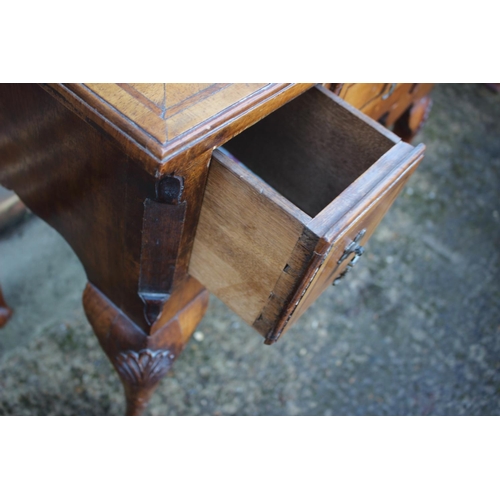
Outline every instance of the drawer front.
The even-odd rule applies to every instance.
[[[225,145],[226,151],[214,151],[190,265],[189,272],[267,339],[265,343],[273,343],[344,270],[350,259],[337,264],[344,250],[360,231],[364,231],[360,244],[366,242],[423,155],[423,145],[416,148],[401,142],[399,138],[327,90],[316,87],[284,106]]]
[[[301,296],[294,297],[292,302],[296,306],[290,313],[287,323],[271,337],[272,341],[276,341],[278,337],[298,319],[319,296],[325,290],[335,282],[348,279],[353,265],[365,251],[365,245],[399,194],[408,179],[421,161],[421,157],[413,157],[413,161],[409,160],[408,164],[403,166],[385,181],[366,203],[359,207],[354,215],[355,219],[351,223],[346,220],[340,222],[338,231],[328,252],[314,274],[310,282]]]

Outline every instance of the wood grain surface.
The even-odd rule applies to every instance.
[[[146,132],[155,138],[161,143],[166,143],[192,128],[202,123],[258,91],[263,90],[268,84],[167,84],[163,83],[151,84],[96,84],[88,83],[84,85],[99,97],[135,123]]]
[[[310,218],[277,194],[274,190],[243,167],[215,150],[210,168],[210,173],[190,264],[189,272],[251,325],[257,318],[303,230],[304,225]]]
[[[286,198],[312,217],[316,215],[396,143],[401,140],[385,128],[374,122],[330,92],[319,86],[306,92],[224,145],[225,148]]]
[[[382,83],[345,83],[336,86],[337,91],[336,94],[350,104],[360,110],[362,110],[374,100],[381,97],[385,89],[387,90],[390,86],[390,84]]]
[[[167,172],[157,166],[177,157],[177,162],[193,161],[197,155],[221,145],[230,138],[292,99],[313,86],[313,84],[64,84],[51,84],[42,86],[65,105],[115,140],[127,153],[140,161],[142,166],[154,175],[162,175]]]

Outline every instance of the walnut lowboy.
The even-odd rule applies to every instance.
[[[359,243],[363,245],[369,238],[422,158],[425,146],[413,147],[324,88],[316,87],[296,98],[225,144],[223,150],[214,150],[190,264],[189,273],[223,301],[244,320],[264,336],[268,344],[274,343],[336,278],[342,275],[355,255],[341,258],[346,248],[361,234]]]
[[[49,223],[65,238],[80,259],[89,280],[83,295],[83,306],[93,330],[124,385],[128,415],[140,414],[158,383],[180,353],[207,309],[209,295],[204,285],[264,336],[268,344],[275,342],[328,285],[345,275],[362,253],[364,245],[423,156],[424,146],[412,147],[325,88],[305,83],[260,84],[0,84],[0,183],[15,192],[31,211]],[[12,313],[0,296],[0,327]]]

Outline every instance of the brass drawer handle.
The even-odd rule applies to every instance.
[[[353,254],[354,254],[354,258],[350,261],[345,269],[334,281],[332,286],[336,286],[354,266],[364,252],[364,247],[359,244],[359,242],[366,233],[366,229],[363,229],[358,233],[354,239],[345,249],[343,253],[338,262],[338,266],[343,262]]]
[[[396,87],[397,83],[391,83],[390,86],[389,90],[383,95],[382,95],[381,99],[384,100],[388,99],[393,93]]]

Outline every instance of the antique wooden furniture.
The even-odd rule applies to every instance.
[[[427,83],[346,83],[342,84],[331,84],[327,86],[343,99],[367,115],[388,127],[392,128],[395,133],[406,141],[410,141],[425,123],[432,106],[432,101],[429,94],[434,84]]]
[[[121,378],[127,396],[127,414],[140,414],[155,387],[180,353],[207,308],[209,289],[273,344],[327,286],[338,281],[362,254],[364,245],[423,156],[424,146],[413,147],[321,85],[303,84],[32,84],[28,85],[0,85],[0,182],[17,193],[30,209],[58,230],[73,248],[84,266],[89,282],[83,294],[83,307],[100,343]]]

